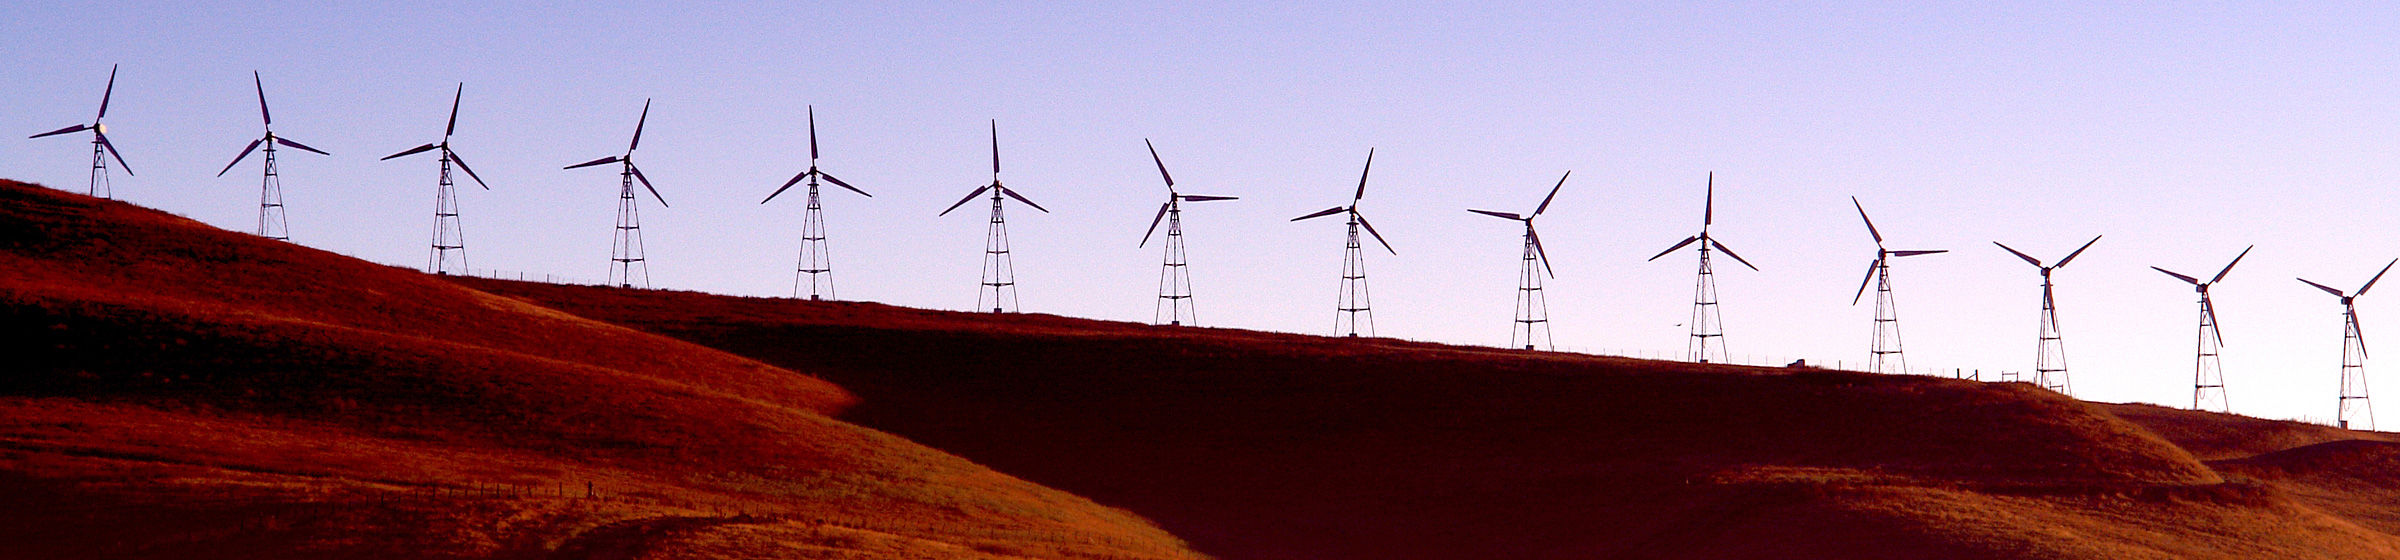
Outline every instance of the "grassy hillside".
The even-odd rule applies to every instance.
[[[2254,421],[2225,415],[2178,415],[2155,430],[2124,418],[2143,411],[2078,402],[2031,386],[1813,370],[1715,366],[1220,329],[1165,328],[1044,316],[935,312],[871,304],[740,298],[468,279],[469,286],[819,374],[860,396],[842,418],[906,436],[1026,478],[1130,509],[1191,540],[1200,551],[1228,558],[2400,558],[2394,528],[2364,511],[2314,497],[2325,485],[2202,461],[2283,449],[2270,441],[2235,441]],[[2279,425],[2294,446],[2348,435]]]
[[[0,338],[15,348],[0,384],[0,524],[0,558],[147,557],[204,558],[441,557],[469,558],[912,557],[1193,558],[1179,540],[1134,515],[1006,475],[906,440],[827,417],[858,401],[851,393],[816,377],[707,348],[472,290],[426,275],[218,229],[129,205],[0,180],[0,316]]]

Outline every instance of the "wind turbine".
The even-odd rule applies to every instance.
[[[114,158],[128,176],[135,175],[105,134],[104,120],[113,92],[113,83],[118,68],[113,64],[110,75],[97,116],[90,125],[80,124],[29,136],[29,139],[70,133],[88,130],[92,132],[93,150],[90,181],[87,191],[89,195],[105,199],[112,198],[106,158]]]
[[[2153,269],[2193,285],[2199,296],[2200,313],[2196,347],[2195,382],[2192,409],[2201,411],[2204,401],[2214,401],[2220,411],[2230,413],[2229,399],[2226,394],[2219,357],[2222,344],[2221,334],[2209,290],[2211,286],[2222,280],[2239,261],[2251,250],[2252,246],[2242,252],[2211,279],[2207,281],[2154,266]]]
[[[455,131],[458,111],[463,92],[463,82],[454,95],[454,103],[443,138],[438,144],[425,144],[380,159],[387,160],[429,151],[439,150],[441,165],[437,191],[436,222],[428,271],[437,274],[465,273],[469,271],[465,258],[462,229],[459,220],[459,211],[451,169],[455,165],[485,189],[490,189],[451,148],[450,139]]]
[[[807,200],[803,234],[803,246],[800,254],[794,292],[795,297],[799,296],[800,284],[807,283],[809,299],[814,300],[833,298],[834,294],[825,226],[822,217],[819,186],[819,178],[868,197],[873,195],[819,170],[817,163],[819,154],[816,130],[813,117],[813,105],[808,111],[811,157],[809,168],[797,175],[760,202],[764,204],[803,180],[807,180]]]
[[[330,154],[277,135],[272,129],[272,120],[263,91],[263,81],[254,70],[254,83],[258,93],[264,130],[262,137],[254,140],[231,162],[217,175],[221,177],[233,167],[263,145],[263,173],[261,191],[261,203],[257,229],[257,234],[262,237],[288,241],[289,237],[282,197],[276,153],[277,144],[323,155]]]
[[[1869,283],[1877,287],[1878,298],[1874,316],[1874,335],[1867,371],[1879,373],[1907,373],[1907,368],[1897,316],[1896,305],[1889,280],[1889,259],[1948,252],[1944,250],[1888,250],[1883,244],[1883,239],[1857,199],[1852,197],[1853,202],[1877,246],[1877,254],[1852,302],[1855,307]],[[1896,371],[1886,367],[1896,365]]]
[[[1157,230],[1162,218],[1167,224],[1167,236],[1165,242],[1159,298],[1154,307],[1154,324],[1158,323],[1163,313],[1168,325],[1181,325],[1186,317],[1196,319],[1196,312],[1192,298],[1182,230],[1180,224],[1180,203],[1185,202],[1199,202],[1238,199],[1230,196],[1192,195],[1179,194],[1153,144],[1144,139],[1166,185],[1169,196],[1163,203],[1138,247],[1146,246],[1147,241]]]
[[[2035,385],[2064,394],[2072,395],[2063,349],[2063,343],[2057,323],[2053,294],[2052,274],[2055,269],[2062,268],[2099,240],[2101,236],[2096,237],[2054,264],[2045,266],[2037,259],[1995,241],[1995,245],[2039,268],[2042,278],[2042,308],[2037,352]]]
[[[1697,242],[1699,256],[1698,277],[1695,288],[1695,304],[1691,324],[1690,359],[1700,363],[1711,362],[1711,339],[1717,339],[1713,353],[1721,363],[1726,355],[1722,342],[1721,313],[1718,308],[1717,294],[1711,257],[1712,249],[1723,252],[1745,266],[1757,271],[1756,267],[1711,237],[1709,229],[1713,222],[1713,172],[1710,172],[1704,203],[1704,218],[1703,227],[1699,234],[1690,237],[1648,259],[1652,261]]]
[[[2364,416],[2370,431],[2375,429],[2363,364],[2368,355],[2360,329],[2353,300],[2364,295],[2395,264],[2400,264],[2400,259],[2395,259],[2355,292],[2346,294],[2333,288],[2304,279],[2298,279],[2302,282],[2339,297],[2342,305],[2345,325],[2340,393],[2337,402],[2337,426],[2347,430],[2355,417]]]
[[[1532,221],[1547,209],[1572,171],[1568,171],[1558,182],[1532,213],[1523,215],[1511,213],[1469,208],[1470,212],[1522,222],[1524,230],[1520,263],[1520,275],[1511,341],[1512,346],[1520,345],[1527,350],[1534,350],[1538,344],[1546,349],[1555,350],[1547,315],[1546,298],[1543,293],[1542,278],[1543,273],[1555,277]]]
[[[1004,185],[999,181],[1000,161],[997,145],[996,119],[992,125],[993,180],[990,184],[980,187],[938,215],[945,215],[987,191],[991,193],[991,208],[984,261],[979,290],[978,310],[985,305],[985,292],[990,294],[988,300],[993,313],[1001,313],[1017,306],[1016,289],[1007,233],[1004,219],[1002,195],[1014,199],[1047,214],[1046,209]]]
[[[642,288],[650,288],[643,241],[638,220],[638,199],[632,187],[637,179],[664,208],[669,205],[633,161],[633,153],[638,147],[650,102],[647,98],[626,153],[620,156],[610,156],[564,167],[568,170],[618,162],[621,166],[621,184],[615,231],[612,244],[612,256],[608,283],[627,288],[634,287],[634,278],[638,272]]]
[[[1368,336],[1375,336],[1363,254],[1359,234],[1362,227],[1392,254],[1397,254],[1356,208],[1363,197],[1374,152],[1371,147],[1357,188],[1351,202],[1346,206],[1338,206],[1292,219],[1293,222],[1337,214],[1347,214],[1348,220],[1342,287],[1338,298],[1335,333],[1353,337],[1358,336],[1359,315],[1366,314]]]

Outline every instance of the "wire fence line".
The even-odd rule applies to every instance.
[[[469,267],[463,275],[481,278],[545,283],[552,284],[600,286],[607,285],[606,282],[587,278],[545,273],[496,269],[477,269]]]
[[[1773,354],[1729,354],[1723,364],[1759,367],[1803,366],[1846,371],[1865,371],[1866,362],[1853,363],[1845,359],[1826,360],[1816,357]],[[472,277],[566,285],[607,286],[607,282],[574,276],[513,270],[468,268],[464,275]],[[1668,361],[1689,362],[1688,350],[1670,350],[1581,346],[1556,346],[1553,351],[1592,355]],[[1991,381],[2017,381],[2018,372],[1955,367],[1911,367],[1900,373],[1907,374]],[[1451,341],[1393,336],[1380,336],[1389,339],[1438,344],[1461,344]]]

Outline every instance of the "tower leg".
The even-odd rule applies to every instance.
[[[1727,359],[1721,326],[1721,313],[1718,308],[1717,293],[1708,241],[1704,239],[1701,243],[1698,276],[1695,288],[1695,303],[1691,320],[1691,336],[1688,350],[1691,361],[1701,363],[1722,363]]]
[[[2045,275],[2043,289],[2041,322],[2034,381],[2038,386],[2064,394],[2072,395],[2063,347],[2063,343],[2056,317],[2052,285]]]
[[[2341,388],[2337,411],[2337,426],[2348,429],[2363,420],[2365,430],[2374,430],[2375,426],[2368,394],[2368,386],[2364,371],[2365,352],[2354,310],[2345,310],[2345,324],[2344,354],[2341,381]]]
[[[1541,349],[1555,350],[1547,315],[1546,297],[1543,291],[1539,249],[1535,246],[1530,227],[1523,243],[1515,318],[1512,328],[1511,346],[1530,350]]]
[[[1342,284],[1338,301],[1335,334],[1350,337],[1359,337],[1362,317],[1367,336],[1375,336],[1371,306],[1371,299],[1368,288],[1361,241],[1359,235],[1359,222],[1355,215],[1349,219]]]
[[[288,241],[289,237],[285,216],[276,151],[270,141],[263,152],[264,170],[262,178],[261,199],[257,233],[261,237]]]
[[[991,199],[992,209],[989,225],[978,307],[991,309],[993,313],[1015,312],[1018,308],[1017,291],[1013,273],[1013,264],[999,189],[995,188]]]
[[[796,276],[794,296],[798,297],[804,294],[811,300],[835,299],[825,225],[823,220],[818,186],[813,176],[809,186],[807,208],[804,221],[803,240]]]
[[[1878,373],[1908,373],[1897,317],[1896,304],[1888,277],[1888,262],[1877,266],[1877,293],[1873,342],[1867,371]]]
[[[609,280],[610,285],[625,288],[639,287],[645,289],[651,288],[646,263],[646,256],[638,219],[638,200],[633,189],[633,176],[629,168],[622,175],[616,227],[612,247],[612,259]]]
[[[1196,322],[1183,235],[1180,228],[1180,206],[1170,200],[1167,219],[1167,229],[1158,298],[1154,311],[1154,324],[1181,325]]]
[[[2192,409],[2197,410],[2215,410],[2230,413],[2229,401],[2225,391],[2219,355],[2221,343],[2216,333],[2217,329],[2213,316],[2213,303],[2203,291],[2200,302],[2201,306],[2197,342],[2195,373],[2195,384]]]
[[[429,258],[428,271],[435,274],[464,274],[468,272],[463,242],[463,233],[459,218],[459,207],[451,171],[451,164],[446,155],[442,160],[435,213],[436,221],[431,254]]]
[[[103,199],[112,199],[109,169],[106,160],[105,146],[95,137],[93,144],[93,152],[90,182],[87,188],[88,195]]]

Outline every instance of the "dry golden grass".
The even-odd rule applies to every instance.
[[[348,558],[721,557],[777,557],[797,546],[818,557],[1195,558],[1176,538],[1134,515],[996,472],[901,438],[827,417],[856,398],[818,378],[691,344],[468,289],[438,278],[212,228],[162,213],[16,183],[0,182],[0,299],[0,338],[34,350],[0,377],[0,505],[0,557]]]

